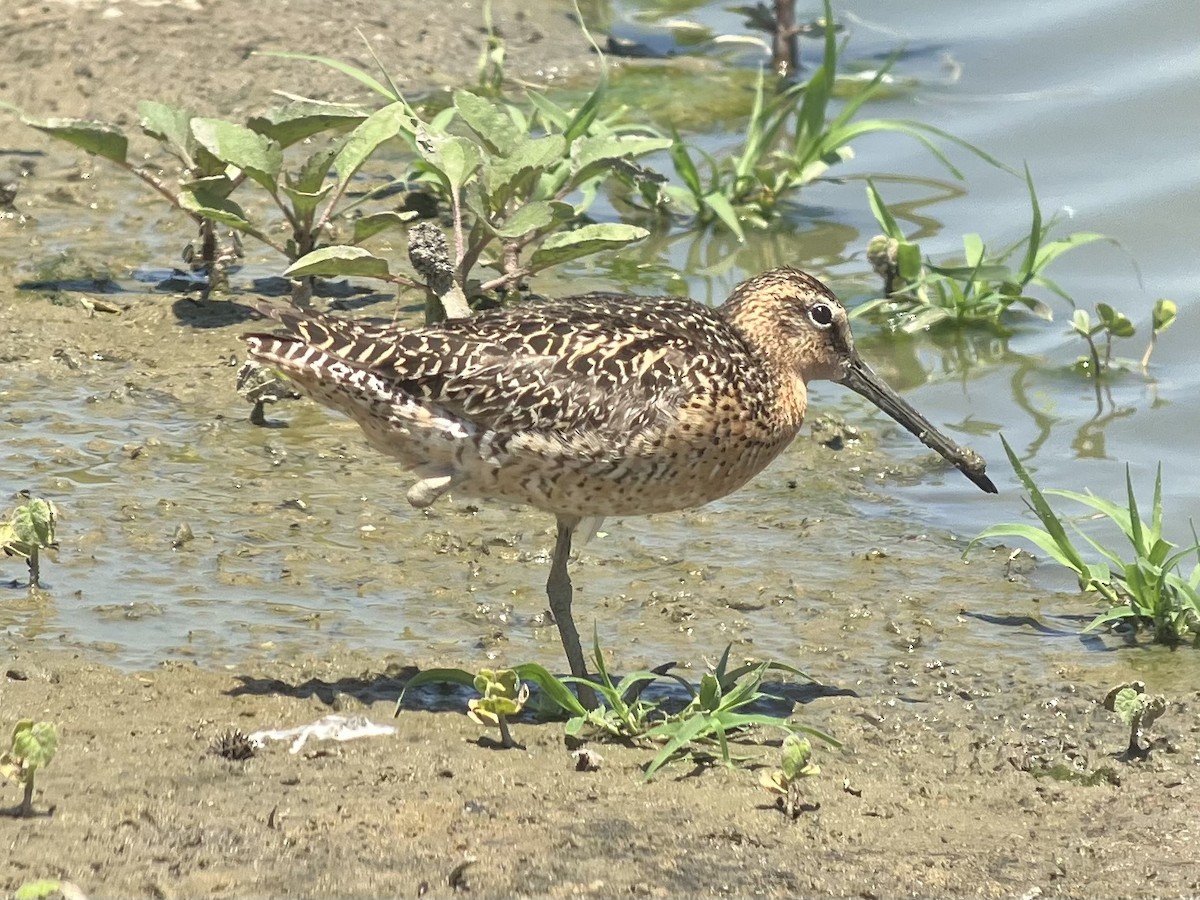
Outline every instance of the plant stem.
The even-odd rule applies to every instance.
[[[513,739],[505,716],[498,715],[499,728],[501,733],[501,743],[504,748],[509,749],[516,747],[517,745]]]
[[[34,780],[31,772],[28,778],[23,782],[24,790],[23,798],[19,808],[19,815],[24,817],[33,815],[33,802]]]

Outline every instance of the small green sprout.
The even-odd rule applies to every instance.
[[[52,501],[39,498],[34,498],[15,509],[9,522],[0,523],[0,549],[8,556],[18,556],[27,560],[30,574],[30,588],[40,588],[40,549],[57,549],[55,530],[58,518],[57,508]]]
[[[1093,321],[1089,313],[1083,309],[1076,309],[1071,320],[1071,332],[1079,335],[1088,345],[1088,356],[1079,358],[1075,368],[1097,379],[1115,367],[1130,369],[1139,365],[1143,373],[1147,370],[1158,336],[1174,324],[1177,316],[1177,305],[1171,300],[1160,298],[1156,302],[1152,312],[1150,341],[1139,363],[1115,358],[1112,353],[1114,338],[1132,338],[1136,333],[1136,328],[1128,316],[1106,303],[1096,303],[1097,320]],[[1095,339],[1102,335],[1104,340],[1103,353],[1098,346]]]
[[[760,777],[760,785],[766,790],[776,796],[777,807],[792,819],[797,818],[803,809],[800,796],[800,785],[803,779],[820,775],[820,767],[811,761],[812,753],[811,743],[806,737],[790,734],[782,741],[781,768],[762,773]]]
[[[10,749],[0,755],[0,775],[13,780],[24,787],[23,801],[11,811],[14,815],[25,817],[33,814],[34,777],[37,770],[46,767],[54,757],[58,744],[58,734],[53,722],[35,722],[29,719],[19,721],[14,729]]]
[[[22,884],[12,895],[15,900],[54,900],[59,897],[63,900],[88,900],[87,896],[79,886],[69,881],[60,881],[56,879],[40,879]]]
[[[482,697],[470,700],[468,704],[468,716],[478,724],[500,728],[502,747],[509,748],[518,746],[512,738],[506,717],[519,715],[529,697],[529,686],[521,682],[517,672],[512,669],[480,669],[473,682]]]
[[[1151,696],[1146,694],[1144,682],[1134,681],[1114,687],[1105,697],[1104,706],[1107,710],[1114,712],[1122,722],[1130,728],[1129,744],[1123,755],[1125,759],[1140,759],[1148,756],[1153,746],[1153,742],[1142,746],[1141,741],[1144,731],[1165,712],[1168,704],[1166,698],[1161,695]]]

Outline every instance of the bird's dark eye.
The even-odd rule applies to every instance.
[[[809,309],[810,318],[818,327],[827,327],[831,325],[834,317],[833,311],[829,305],[822,303],[818,303]]]

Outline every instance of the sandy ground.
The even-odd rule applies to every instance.
[[[413,661],[339,652],[301,664],[252,657],[218,671],[178,662],[135,675],[118,671],[50,641],[28,641],[17,630],[0,637],[0,729],[23,717],[52,719],[62,731],[60,754],[38,780],[35,818],[0,818],[0,893],[45,876],[71,880],[93,897],[627,896],[1090,897],[1196,896],[1200,891],[1200,819],[1196,803],[1200,754],[1200,692],[1174,694],[1147,760],[1118,759],[1128,735],[1100,704],[1108,685],[1067,661],[1055,671],[1010,678],[1001,660],[968,667],[897,661],[889,672],[857,681],[853,660],[846,660],[847,683],[825,689],[783,687],[804,720],[835,733],[843,749],[817,748],[823,774],[806,785],[807,808],[793,821],[774,808],[750,769],[676,766],[647,784],[642,774],[652,748],[593,743],[604,759],[598,771],[578,771],[560,724],[517,723],[522,749],[501,751],[452,704],[426,694],[396,721],[390,714]],[[187,0],[179,3],[18,1],[6,4],[0,39],[0,98],[41,114],[120,118],[146,95],[232,116],[260,107],[274,86],[331,100],[354,95],[351,84],[324,69],[252,55],[258,49],[302,48],[369,66],[356,26],[412,89],[470,80],[482,35],[475,4],[448,4],[430,21],[428,4],[294,0],[260,5],[228,0]],[[15,297],[10,271],[0,285],[3,363],[54,377],[57,346],[118,341],[121,327],[135,327],[139,343],[172,344],[171,361],[156,370],[163,388],[185,398],[236,340],[237,321],[186,330],[167,312],[97,325],[54,305]],[[509,72],[526,78],[558,78],[586,57],[563,3],[499,3],[496,17],[509,44]],[[343,743],[311,742],[294,755],[280,742],[236,762],[212,753],[212,742],[233,727],[246,732],[309,722],[335,712],[399,726],[398,734]],[[64,152],[30,131],[4,131],[0,150]],[[1002,557],[987,564],[997,582],[1006,577]],[[0,804],[16,803],[18,789],[4,784]],[[71,341],[71,329],[91,328],[88,341]]]

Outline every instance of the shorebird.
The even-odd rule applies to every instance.
[[[747,279],[716,309],[683,297],[592,293],[541,304],[516,306],[419,328],[365,325],[319,312],[268,306],[259,309],[279,323],[279,331],[246,334],[250,356],[286,374],[306,395],[356,420],[372,447],[398,459],[420,479],[406,493],[409,504],[424,508],[448,491],[527,504],[556,516],[557,535],[546,591],[572,672],[586,678],[586,667],[571,609],[573,590],[567,567],[573,536],[582,524],[609,516],[659,513],[700,506],[737,490],[774,460],[796,437],[807,409],[807,383],[829,379],[863,395],[988,492],[996,493],[982,457],[945,436],[882,380],[856,352],[846,311],[833,293],[815,278],[794,268],[779,268]]]

